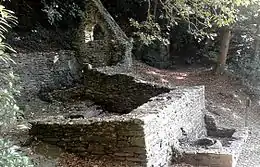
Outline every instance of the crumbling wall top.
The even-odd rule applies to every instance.
[[[100,0],[86,0],[84,15],[76,33],[75,46],[78,52],[79,57],[84,65],[84,63],[90,64],[95,67],[107,66],[111,66],[119,64],[128,64],[130,67],[132,63],[131,58],[132,43],[130,39],[126,35],[119,26],[102,4]],[[102,37],[95,39],[95,33],[101,33]],[[102,32],[96,32],[97,29]]]

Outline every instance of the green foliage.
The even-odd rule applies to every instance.
[[[151,21],[145,21],[141,23],[140,23],[133,19],[130,19],[130,24],[136,28],[138,30],[132,34],[137,37],[143,44],[147,46],[152,44],[153,42],[158,41],[159,41],[166,45],[169,44],[169,40],[167,38],[163,38],[163,34],[161,30],[161,28],[159,24]]]
[[[16,17],[13,16],[13,12],[9,10],[5,9],[5,7],[0,4],[0,50],[0,85],[1,83],[0,92],[0,136],[2,135],[1,133],[5,130],[12,127],[12,124],[16,121],[16,117],[19,110],[17,106],[14,98],[14,94],[18,93],[15,83],[16,79],[12,71],[12,65],[14,62],[11,57],[10,53],[15,52],[10,46],[4,43],[5,35],[8,31],[8,28],[11,28],[11,24],[16,24]],[[33,166],[30,161],[28,157],[24,156],[19,152],[15,151],[18,149],[13,144],[6,140],[0,137],[0,167],[31,167]]]
[[[18,147],[14,146],[10,141],[4,139],[0,139],[0,166],[3,167],[33,167],[33,165],[30,160],[29,157],[26,156],[21,153],[16,151]]]
[[[49,23],[52,25],[58,26],[63,24],[63,25],[67,24],[67,26],[72,26],[73,28],[73,24],[77,23],[78,19],[82,17],[83,15],[84,5],[84,1],[66,0],[65,1],[61,0],[41,0],[41,4],[42,3],[44,7],[42,10],[45,14],[46,13]]]
[[[231,52],[233,49],[232,57],[229,63],[229,69],[236,73],[241,77],[251,82],[259,83],[260,73],[260,66],[259,68],[260,59],[259,61],[260,43],[259,39],[260,33],[260,1],[256,0],[246,7],[239,8],[239,17],[234,27],[234,36],[232,40],[232,47]]]
[[[150,11],[151,6],[158,5],[151,3],[151,0],[148,0],[148,18],[146,22],[143,23],[147,25],[142,25],[141,28],[148,27],[146,31],[140,29],[140,25],[136,23],[132,24],[135,27],[140,31],[139,34],[145,34],[145,32],[148,31],[147,37],[143,37],[140,39],[151,40],[158,39],[163,41],[158,35],[158,31],[161,28],[151,29],[155,26],[149,26],[152,25],[157,25],[156,17],[166,19],[167,21],[165,26],[165,22],[158,27],[165,27],[163,33],[166,35],[161,35],[161,38],[167,37],[167,33],[169,33],[169,30],[180,23],[186,22],[188,25],[187,31],[200,41],[205,37],[214,39],[213,38],[217,36],[216,31],[217,29],[224,26],[229,26],[235,23],[237,19],[238,7],[243,6],[247,6],[252,2],[249,0],[215,0],[197,0],[193,1],[181,0],[159,0],[160,6],[163,12],[158,16],[154,16]],[[156,34],[154,36],[149,34]]]
[[[11,57],[10,53],[14,53],[15,52],[9,45],[4,42],[5,38],[5,33],[7,33],[9,28],[11,28],[11,25],[17,23],[12,11],[5,9],[5,7],[1,5],[0,6],[0,12],[1,16],[0,25],[0,63],[1,67],[0,72],[0,81],[1,85],[0,92],[0,130],[2,130],[7,127],[11,123],[12,123],[16,120],[16,116],[19,110],[15,103],[14,94],[18,93],[16,85],[15,86],[16,79],[15,75],[13,73],[12,68],[12,64],[14,64],[14,62]]]
[[[236,1],[230,0],[220,0],[216,1],[208,0],[202,0],[188,1],[176,0],[175,2],[171,1],[164,1],[166,2],[160,1],[162,2],[167,14],[166,16],[170,19],[171,23],[178,24],[179,20],[185,20],[190,26],[190,32],[196,35],[209,35],[207,29],[215,27],[220,28],[218,27],[228,26],[232,24],[236,21],[238,12],[237,10],[239,6],[246,6],[250,4],[250,0],[234,0]],[[170,11],[175,11],[173,12]]]

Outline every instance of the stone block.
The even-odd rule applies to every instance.
[[[232,154],[226,154],[208,153],[204,153],[188,154],[188,153],[183,155],[183,161],[188,164],[194,165],[195,166],[220,167],[235,167],[233,164],[233,158]]]
[[[248,129],[247,128],[243,129],[238,129],[230,135],[230,133],[213,133],[215,136],[207,136],[207,138],[197,139],[199,140],[185,142],[187,143],[181,147],[182,157],[179,162],[183,162],[195,166],[230,167],[235,167],[239,156],[243,148],[244,143],[248,136]],[[220,131],[218,126],[214,130]],[[230,132],[230,129],[222,129],[227,131]],[[206,142],[206,139],[210,141],[210,142]],[[210,129],[212,133],[212,128],[210,128]],[[227,134],[224,137],[223,134]],[[219,136],[215,135],[219,134]],[[201,142],[204,141],[204,143]]]

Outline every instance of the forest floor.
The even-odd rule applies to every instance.
[[[134,69],[137,75],[146,80],[156,82],[164,85],[181,86],[205,85],[206,107],[209,112],[213,113],[217,119],[219,125],[226,127],[242,128],[245,127],[245,121],[246,111],[248,111],[248,119],[250,135],[238,162],[237,167],[258,167],[260,164],[260,139],[259,141],[260,133],[260,113],[257,111],[259,107],[259,101],[257,97],[250,94],[247,87],[243,86],[240,80],[229,75],[213,75],[211,71],[202,67],[190,66],[189,68],[185,67],[174,71],[170,70],[161,70],[154,68],[148,66],[138,62],[135,62]],[[65,153],[60,156],[58,161],[59,167],[107,167],[116,166],[127,167],[123,164],[113,164],[108,162],[104,163],[100,161],[87,158],[83,159],[74,155]],[[246,100],[250,95],[252,100],[252,107],[246,109]]]

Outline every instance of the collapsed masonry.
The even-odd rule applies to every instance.
[[[205,114],[205,106],[204,87],[163,87],[156,84],[143,81],[139,79],[125,67],[131,66],[131,52],[132,44],[103,6],[99,0],[87,0],[85,18],[80,25],[77,40],[75,44],[78,50],[79,65],[90,64],[94,67],[84,70],[82,84],[68,88],[51,90],[41,96],[50,96],[41,99],[51,99],[66,104],[76,103],[78,101],[84,102],[90,100],[100,107],[101,113],[88,114],[92,111],[86,105],[80,113],[76,111],[72,113],[62,113],[58,115],[41,118],[30,121],[32,125],[30,134],[45,142],[57,145],[67,150],[81,155],[108,156],[115,161],[126,161],[130,166],[147,167],[167,167],[178,163],[185,162],[197,166],[201,165],[208,166],[234,167],[241,147],[247,136],[243,131],[218,128],[213,119]],[[93,31],[101,28],[101,34],[94,36]],[[77,68],[70,68],[69,70],[76,69],[70,74],[75,74]],[[60,76],[55,74],[55,78]]]

